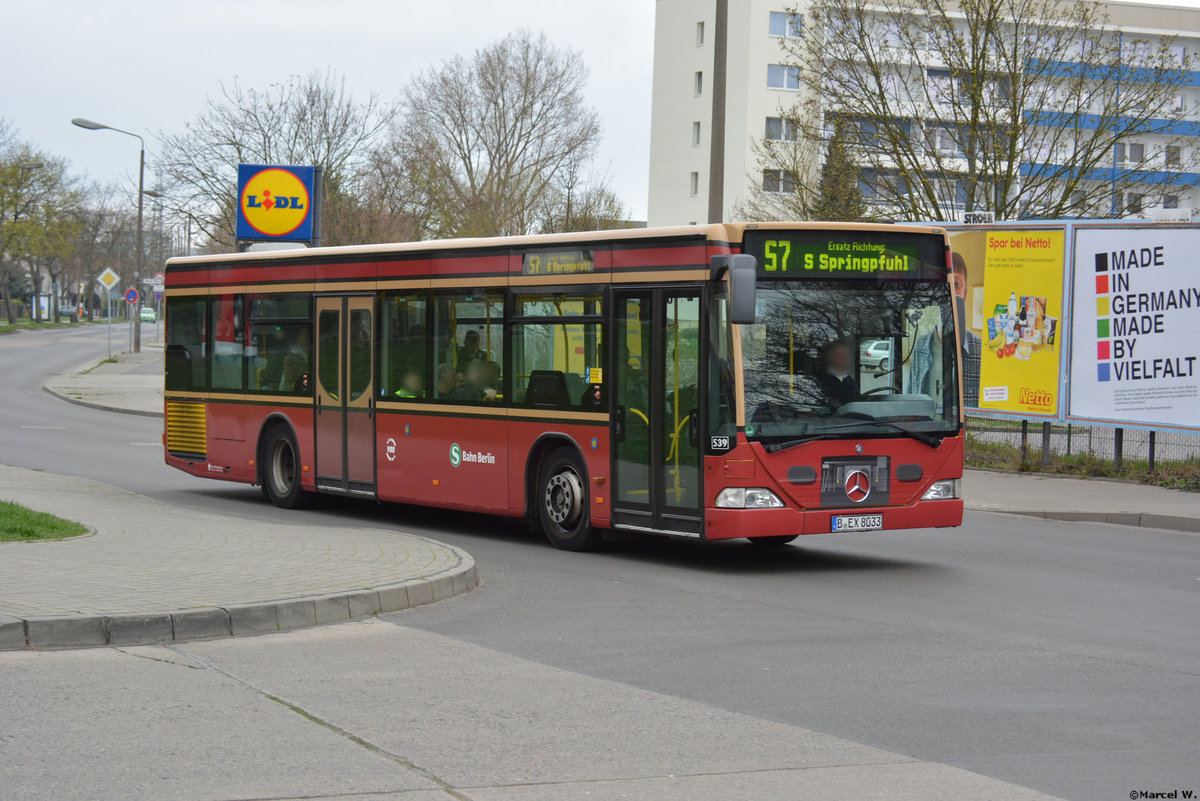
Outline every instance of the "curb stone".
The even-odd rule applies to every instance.
[[[162,418],[162,412],[155,412],[131,409],[84,400],[80,398],[74,398],[54,390],[47,383],[42,386],[43,391],[60,400],[84,407],[106,411],[145,417]]]
[[[248,604],[146,613],[37,616],[23,618],[0,615],[0,651],[46,648],[63,648],[147,644],[162,642],[258,635],[400,611],[468,593],[480,584],[473,557],[455,548],[461,556],[460,564],[440,574],[373,588],[358,588],[344,592]]]
[[[1188,533],[1200,533],[1200,517],[1190,517],[1131,512],[1106,512],[1023,510],[967,505],[967,510],[1026,516],[1064,522],[1080,522],[1103,523],[1124,526],[1170,530]]]

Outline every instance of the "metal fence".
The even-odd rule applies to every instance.
[[[1054,423],[1012,421],[983,418],[968,418],[966,433],[980,442],[1006,444],[1021,450],[1023,459],[1029,451],[1038,451],[1044,463],[1053,455],[1085,455],[1112,462],[1119,469],[1125,460],[1146,461],[1152,471],[1159,462],[1200,461],[1200,435],[1168,431],[1152,431]]]

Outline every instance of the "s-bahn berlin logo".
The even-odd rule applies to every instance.
[[[312,215],[314,167],[302,167],[253,165],[241,164],[239,168],[239,201],[237,227],[237,238],[247,240],[276,239],[296,241],[310,241],[312,237]]]

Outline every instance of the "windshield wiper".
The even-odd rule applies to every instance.
[[[933,448],[940,447],[942,438],[919,430],[907,427],[893,421],[881,420],[863,420],[824,428],[822,432],[784,442],[767,444],[763,447],[768,453],[774,453],[785,450],[814,441],[835,437],[828,432],[842,429],[851,428],[867,425],[879,425],[888,426],[916,440]]]
[[[763,448],[769,453],[774,453],[814,441],[834,438],[834,435],[827,433],[819,433],[784,442],[767,444]]]

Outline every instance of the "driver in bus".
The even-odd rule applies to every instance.
[[[859,393],[856,381],[851,374],[852,364],[851,352],[847,344],[840,340],[833,340],[820,349],[824,368],[813,377],[822,392],[835,408],[856,399]]]

